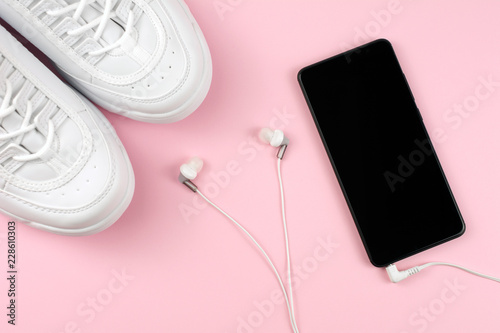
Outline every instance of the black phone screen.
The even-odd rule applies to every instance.
[[[375,266],[382,267],[457,237],[465,232],[465,225],[432,145],[405,77],[401,69],[392,46],[386,39],[380,39],[304,68],[298,73],[299,82],[325,147],[370,260]]]

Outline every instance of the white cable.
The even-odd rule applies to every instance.
[[[285,205],[283,185],[281,173],[281,158],[277,158],[277,167],[279,184],[280,190],[282,217],[284,230],[286,251],[287,261],[287,270],[289,289],[289,295],[291,306],[293,320],[293,324],[295,327],[295,331],[299,332],[296,322],[293,295],[293,291],[291,279],[291,266],[289,244],[287,226],[286,222]]]
[[[386,267],[389,276],[391,281],[395,283],[399,282],[413,275],[418,273],[422,270],[428,267],[433,266],[439,265],[444,266],[448,266],[460,269],[471,274],[487,279],[497,282],[500,282],[500,279],[495,277],[483,274],[458,265],[449,263],[441,262],[430,262],[425,264],[417,266],[401,271],[398,270],[394,264],[392,264]]]
[[[420,271],[425,268],[432,266],[438,265],[454,267],[462,270],[474,275],[487,279],[498,282],[500,282],[500,279],[498,278],[483,274],[458,265],[449,263],[441,262],[429,262],[431,263],[427,263],[420,266],[418,266]]]
[[[245,233],[252,241],[258,248],[262,253],[266,259],[273,270],[278,280],[282,290],[288,310],[291,324],[294,333],[299,333],[294,322],[294,318],[293,313],[291,309],[290,304],[284,285],[280,276],[275,266],[265,251],[249,232],[233,218],[228,214],[211,201],[198,189],[196,191],[204,200],[215,208],[224,215]]]

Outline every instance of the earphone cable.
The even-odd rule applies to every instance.
[[[460,269],[471,274],[487,279],[498,282],[500,282],[500,278],[498,278],[480,273],[461,266],[454,264],[442,262],[430,262],[419,266],[420,271],[421,270],[428,267],[438,265],[444,266],[448,266]]]
[[[296,322],[294,305],[293,296],[293,290],[291,278],[291,268],[290,251],[288,235],[288,231],[287,227],[285,209],[285,203],[283,185],[282,177],[281,172],[281,158],[277,158],[277,166],[278,178],[280,190],[281,206],[281,210],[284,230],[285,242],[287,262],[287,270],[289,290],[289,295],[292,313],[293,320],[293,324],[295,327],[295,329],[298,333],[298,327]]]
[[[293,313],[290,304],[288,296],[282,280],[275,266],[263,248],[247,230],[233,218],[227,213],[210,200],[198,189],[196,189],[196,193],[197,193],[208,203],[215,208],[232,222],[245,233],[261,252],[264,256],[274,272],[278,280],[282,290],[288,310],[291,324],[294,333],[299,333],[296,327]]]
[[[488,279],[493,281],[500,282],[500,278],[498,278],[480,273],[464,267],[462,266],[450,263],[442,262],[431,262],[418,266],[417,267],[418,271],[420,271],[428,267],[440,265],[441,266],[447,266],[456,268],[464,271],[482,278]]]

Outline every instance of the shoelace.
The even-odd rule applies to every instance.
[[[36,124],[30,121],[32,120],[33,109],[31,101],[27,101],[26,112],[22,124],[17,130],[0,134],[0,141],[3,141],[16,138],[18,143],[22,140],[23,135],[33,130],[36,130]],[[13,159],[20,162],[27,162],[39,158],[49,150],[54,137],[54,127],[53,123],[50,119],[48,122],[48,132],[45,144],[35,153],[13,156]],[[15,99],[12,98],[13,88],[11,83],[7,78],[5,88],[5,95],[1,105],[0,106],[0,121],[5,117],[16,111]],[[12,145],[16,143],[11,143]]]
[[[92,29],[97,27],[93,36],[94,41],[98,41],[101,37],[107,25],[111,20],[111,19],[116,17],[116,13],[112,10],[115,4],[113,0],[105,0],[105,4],[103,10],[102,15],[76,29],[70,30],[67,33],[72,36],[79,36]],[[74,11],[73,18],[76,22],[80,19],[83,12],[86,7],[96,2],[98,0],[80,0],[80,1],[59,9],[46,11],[49,16],[62,16]],[[88,52],[89,55],[94,56],[98,56],[103,54],[122,45],[127,38],[131,35],[134,21],[134,15],[132,11],[129,11],[126,26],[122,35],[117,41],[98,50]]]

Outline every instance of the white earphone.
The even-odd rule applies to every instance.
[[[184,164],[180,165],[180,173],[178,179],[181,183],[185,185],[189,188],[194,192],[197,192],[198,188],[192,181],[196,178],[198,174],[201,170],[203,166],[203,160],[198,157],[194,157]]]
[[[268,128],[264,128],[259,132],[259,137],[262,142],[267,143],[274,147],[278,147],[280,148],[277,155],[278,159],[282,159],[286,149],[289,143],[289,139],[284,135],[283,131],[276,129],[274,131]]]
[[[198,174],[201,170],[203,166],[203,160],[202,160],[198,157],[193,157],[186,163],[182,165],[181,164],[180,171],[181,175],[185,177],[187,179],[192,180],[196,178]]]
[[[284,135],[283,131],[276,129],[278,130],[272,130],[268,128],[262,128],[259,134],[259,138],[264,142],[269,144],[274,147],[278,147],[282,145],[288,145],[289,141]]]
[[[180,167],[180,174],[178,178],[180,182],[202,197],[208,203],[218,210],[243,231],[249,237],[262,253],[275,274],[281,287],[288,310],[291,325],[294,333],[299,333],[295,318],[291,277],[291,266],[287,230],[285,214],[285,209],[283,187],[281,176],[281,161],[284,155],[286,149],[290,141],[281,130],[272,130],[268,128],[263,128],[259,134],[259,138],[264,142],[269,144],[274,147],[279,148],[277,155],[278,159],[277,165],[281,199],[282,215],[285,236],[287,260],[288,277],[289,293],[287,293],[281,277],[271,259],[261,246],[249,232],[228,214],[207,198],[198,188],[193,182],[203,167],[203,161],[198,157],[194,157]]]

